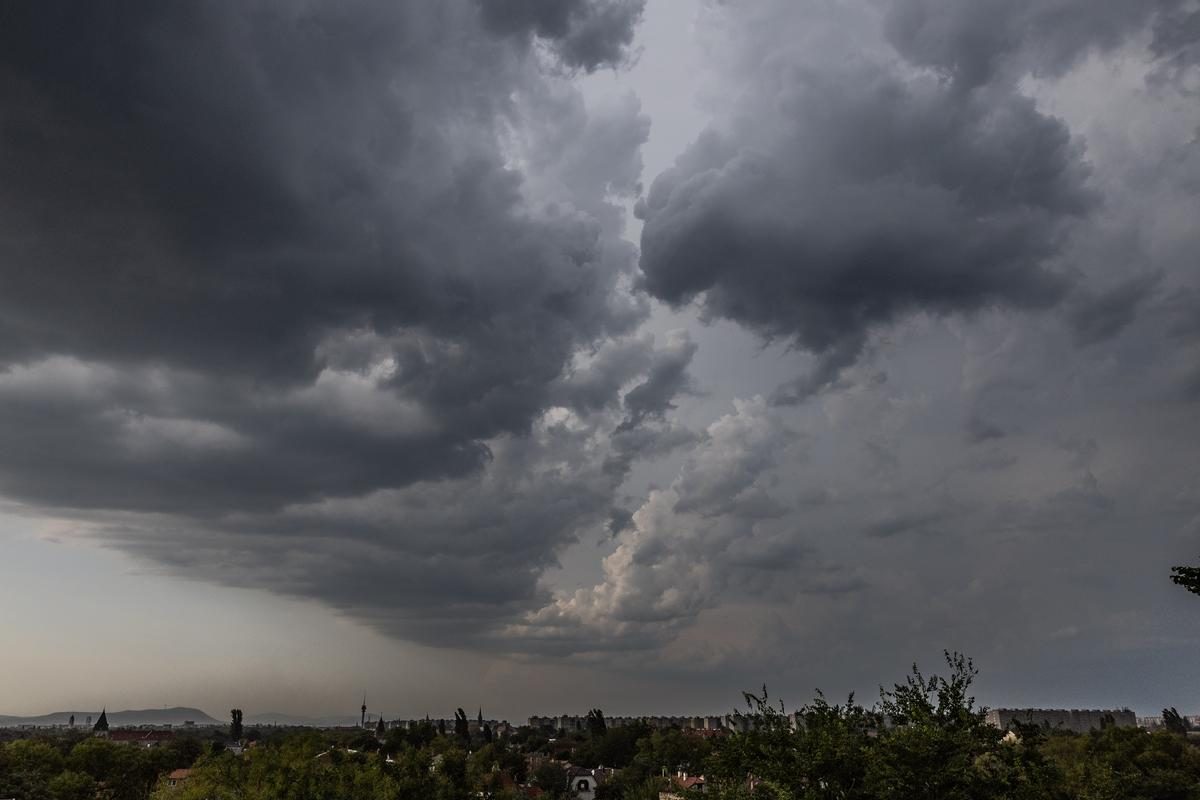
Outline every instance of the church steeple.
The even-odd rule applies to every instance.
[[[106,733],[109,729],[109,725],[106,714],[106,708],[104,709],[93,727],[93,732],[98,733]]]

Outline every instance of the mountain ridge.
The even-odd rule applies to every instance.
[[[219,725],[223,723],[197,708],[176,706],[162,709],[134,709],[106,712],[110,726],[114,727],[148,725],[181,725],[185,722],[193,722],[197,725]],[[55,725],[68,725],[73,714],[76,727],[85,727],[89,716],[93,722],[100,716],[101,710],[67,710],[32,716],[0,715],[0,727],[14,727],[22,725],[50,726]]]

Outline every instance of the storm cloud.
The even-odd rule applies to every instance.
[[[1062,122],[1037,110],[1032,100],[1001,84],[963,92],[956,84],[863,54],[832,60],[829,49],[788,43],[804,12],[779,10],[778,41],[747,40],[743,45],[761,54],[749,59],[733,108],[696,139],[671,169],[656,178],[639,210],[645,221],[641,263],[646,291],[675,306],[698,299],[705,315],[732,319],[766,337],[787,339],[822,358],[815,375],[783,395],[793,400],[830,383],[861,351],[869,332],[906,314],[967,312],[994,305],[1034,308],[1052,305],[1063,296],[1068,280],[1053,264],[1067,227],[1093,206],[1082,148]]]
[[[604,65],[617,66],[625,57],[634,35],[634,30],[644,10],[645,0],[479,0],[479,4],[489,28],[500,33],[533,35],[549,42],[567,65],[591,70]]]
[[[7,5],[0,39],[0,498],[22,512],[174,575],[313,600],[394,639],[664,680],[836,679],[833,689],[949,645],[1039,681],[1061,653],[1088,665],[1118,657],[1181,665],[1188,622],[1158,614],[1169,565],[1194,554],[1200,507],[1194,477],[1200,374],[1196,11],[1190,2],[795,1],[707,3],[695,22],[704,124],[683,132],[636,97],[642,18],[673,6],[625,0],[178,4],[126,1],[99,8],[52,2]],[[642,220],[640,248],[626,237],[629,210]],[[645,187],[642,150],[659,160]]]
[[[617,58],[631,36],[639,4],[575,2],[565,13],[463,1],[446,3],[252,4],[223,7],[126,2],[103,8],[46,2],[8,7],[0,39],[0,91],[5,112],[0,155],[0,445],[0,492],[32,507],[103,521],[100,536],[181,572],[320,599],[395,632],[426,636],[431,605],[469,630],[536,599],[540,572],[588,525],[603,526],[622,472],[603,473],[604,453],[578,459],[554,432],[567,422],[545,415],[562,405],[582,416],[575,431],[618,424],[621,393],[662,372],[662,360],[676,358],[675,385],[687,365],[635,331],[647,304],[626,290],[636,251],[620,237],[621,215],[611,199],[635,187],[647,124],[634,99],[593,110],[514,34],[517,27],[553,41],[566,66],[591,68]],[[670,385],[635,394],[630,426],[670,404]],[[420,631],[403,621],[416,606],[426,615]],[[546,458],[575,464],[542,477]],[[473,505],[452,512],[464,494]]]

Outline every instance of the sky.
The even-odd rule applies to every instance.
[[[975,659],[979,700],[990,705],[1200,710],[1193,679],[1200,648],[1200,600],[1169,583],[1170,567],[1200,559],[1200,3],[1189,0],[487,0],[176,4],[131,0],[95,7],[47,0],[6,4],[0,26],[0,714],[171,706],[352,717],[365,692],[371,711],[391,717],[446,716],[459,706],[514,720],[536,713],[723,713],[764,682],[793,709],[821,691],[868,700],[918,662],[935,672],[946,649]]]

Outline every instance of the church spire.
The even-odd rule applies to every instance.
[[[104,709],[93,727],[93,732],[102,733],[109,731],[109,725],[106,714],[106,708]]]

